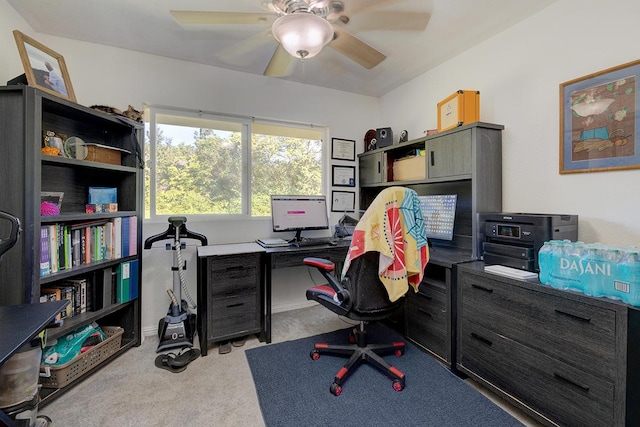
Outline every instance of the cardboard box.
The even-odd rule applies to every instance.
[[[414,157],[401,159],[393,161],[393,181],[408,181],[424,179],[426,178],[426,156],[416,156]]]
[[[480,91],[459,90],[437,104],[438,111],[437,120],[437,131],[441,132],[470,123],[479,121],[480,111]]]
[[[87,144],[87,156],[85,160],[110,164],[117,165],[121,165],[121,151],[116,149],[98,144]]]

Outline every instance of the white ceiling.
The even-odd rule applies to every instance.
[[[539,11],[556,0],[395,0],[381,1],[376,7],[364,7],[355,15],[349,15],[349,2],[356,2],[360,6],[370,0],[344,0],[345,12],[351,18],[345,29],[387,56],[386,60],[369,71],[328,46],[319,55],[296,65],[292,75],[284,77],[273,77],[365,95],[380,96]],[[56,36],[110,46],[262,75],[278,44],[269,33],[269,25],[196,25],[184,26],[177,23],[169,12],[173,9],[188,10],[246,12],[266,12],[260,0],[7,0],[36,32]],[[385,19],[385,11],[425,12],[431,14],[426,29],[419,31],[411,30],[389,28],[392,23]]]

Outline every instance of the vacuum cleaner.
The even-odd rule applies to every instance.
[[[175,348],[193,347],[196,328],[196,315],[190,312],[190,308],[195,309],[196,305],[188,292],[184,279],[184,271],[187,265],[182,259],[181,252],[186,246],[181,239],[191,239],[198,240],[204,246],[208,245],[206,236],[188,230],[185,225],[187,221],[186,217],[170,217],[167,231],[150,237],[145,240],[144,249],[150,249],[155,242],[170,239],[172,243],[166,243],[166,250],[173,250],[173,265],[171,269],[173,273],[173,289],[166,290],[170,298],[170,302],[166,317],[159,320],[158,330],[159,342],[156,352],[160,352],[168,349]],[[182,288],[186,300],[182,298]]]

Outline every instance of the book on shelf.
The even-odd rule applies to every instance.
[[[137,255],[137,217],[133,216],[129,218],[129,237],[128,235],[129,243],[129,256]]]
[[[60,223],[42,226],[40,237],[40,273],[41,277],[87,264],[137,255],[137,216],[128,216],[77,223]]]
[[[113,230],[114,238],[114,259],[118,259],[122,257],[122,217],[117,217],[113,219],[114,228]]]
[[[130,269],[129,292],[129,300],[133,300],[138,298],[139,278],[139,274],[138,259],[130,261]]]
[[[83,278],[77,279],[67,279],[60,283],[60,285],[73,287],[73,299],[74,315],[82,314],[87,311],[87,279]]]
[[[117,268],[117,277],[116,300],[117,303],[124,303],[130,301],[130,286],[131,266],[131,262],[124,262],[119,264]]]
[[[130,226],[130,217],[122,217],[122,225],[121,242],[122,248],[121,246],[122,257],[126,257],[129,256],[129,248],[130,240],[129,242]]]
[[[51,273],[50,264],[49,241],[49,228],[46,226],[41,226],[40,235],[40,277],[45,276]]]
[[[58,239],[58,235],[57,224],[53,224],[48,226],[49,251],[50,259],[50,269],[51,273],[57,273],[59,270],[59,256]]]
[[[41,288],[41,301],[45,302],[58,301],[62,300],[61,296],[62,294],[60,288]],[[62,320],[64,314],[66,318],[66,308],[56,315],[56,320]]]

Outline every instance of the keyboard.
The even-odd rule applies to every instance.
[[[302,247],[329,245],[331,242],[335,240],[331,238],[308,238],[301,241],[293,243],[293,246]]]

